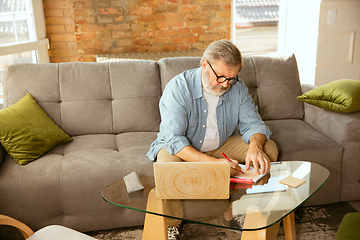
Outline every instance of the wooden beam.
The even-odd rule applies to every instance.
[[[145,240],[168,240],[167,229],[166,218],[161,216],[160,216],[154,214],[146,213],[142,239]],[[153,212],[161,214],[165,214],[165,205],[164,200],[159,199],[156,197],[156,193],[155,189],[153,189],[149,192],[146,210],[146,211]]]
[[[276,240],[280,223],[280,221],[267,228],[259,230],[249,231],[242,231],[242,235],[241,240]],[[244,229],[255,229],[259,226],[263,225],[265,224],[262,224],[267,222],[268,216],[261,213],[261,210],[255,206],[249,206],[249,207],[246,214],[244,224]]]
[[[157,197],[161,199],[229,199],[230,169],[230,164],[226,162],[159,162],[154,164],[154,171]]]
[[[295,220],[294,211],[293,211],[283,219],[284,228],[286,240],[296,240],[295,222]]]

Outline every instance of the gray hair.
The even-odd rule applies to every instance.
[[[238,66],[240,67],[239,71],[241,70],[243,65],[243,61],[242,56],[240,51],[231,41],[224,39],[213,42],[209,45],[205,50],[202,57],[200,65],[203,61],[204,60],[208,60],[210,63],[220,59],[225,65],[234,66]]]

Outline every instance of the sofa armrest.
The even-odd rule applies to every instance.
[[[320,132],[337,142],[345,147],[347,143],[354,142],[360,143],[360,136],[358,132],[360,128],[360,112],[350,113],[342,113],[334,112],[305,103],[304,104],[304,109],[305,113],[304,117],[304,121]]]
[[[360,112],[348,113],[344,113],[334,112],[305,103],[304,104],[304,108],[305,112],[304,116],[304,120],[315,129],[339,144],[343,147],[343,151],[342,164],[339,166],[333,166],[331,167],[341,169],[341,201],[355,201],[360,200],[360,178],[359,174],[360,170],[360,163],[359,159],[360,153],[360,137],[359,133],[360,125]]]
[[[301,86],[302,94],[304,94],[304,93],[309,91],[317,87],[311,84],[302,84]]]
[[[320,132],[332,139],[338,143],[344,146],[349,142],[360,142],[360,136],[358,133],[358,129],[360,129],[360,112],[350,113],[340,113],[331,111],[305,103],[304,104],[304,121]],[[302,84],[302,92],[304,93],[312,89],[316,88],[316,86],[308,84]]]
[[[3,161],[6,155],[6,151],[0,143],[0,167],[1,165],[1,164]]]

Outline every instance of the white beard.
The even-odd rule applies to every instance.
[[[216,86],[212,87],[210,84],[209,78],[209,74],[208,72],[204,72],[204,73],[202,76],[202,83],[204,91],[211,95],[219,97],[220,96],[221,96],[231,89],[231,85],[227,88],[225,88],[221,86]],[[205,75],[206,73],[206,77]]]

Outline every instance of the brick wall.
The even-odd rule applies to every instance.
[[[221,39],[230,39],[231,11],[231,0],[43,0],[47,35],[50,40],[51,49],[49,50],[50,62],[56,62],[95,61],[96,54],[131,52],[144,52],[175,51],[191,49],[204,49],[211,42]]]

